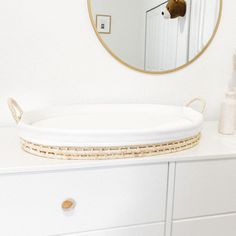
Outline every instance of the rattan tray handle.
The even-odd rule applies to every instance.
[[[199,111],[202,113],[204,113],[206,106],[206,101],[204,99],[200,98],[195,98],[193,99],[185,105],[188,107],[192,107],[190,106],[196,102],[200,102],[202,105],[202,109]]]
[[[19,123],[22,117],[23,113],[23,111],[16,101],[12,98],[9,98],[8,101],[8,105],[13,117],[17,124]]]

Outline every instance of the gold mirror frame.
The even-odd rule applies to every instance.
[[[188,66],[194,62],[205,52],[212,42],[219,28],[220,23],[222,15],[223,4],[223,0],[220,0],[220,6],[218,19],[216,24],[215,29],[210,39],[206,45],[195,57],[185,64],[174,69],[163,71],[146,71],[135,67],[130,65],[124,61],[112,52],[113,51],[109,48],[100,35],[97,31],[95,22],[93,18],[92,9],[92,5],[91,1],[93,0],[87,0],[87,4],[90,20],[94,30],[99,40],[103,46],[117,61],[131,69],[135,70],[136,71],[148,74],[165,74],[174,72],[182,69]]]

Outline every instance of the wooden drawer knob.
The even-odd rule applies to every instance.
[[[71,199],[66,199],[66,200],[62,202],[61,207],[64,211],[69,211],[74,209],[76,205],[76,204],[75,200]]]

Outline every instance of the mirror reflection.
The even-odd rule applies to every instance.
[[[90,15],[94,27],[99,38],[108,51],[120,61],[132,68],[140,71],[154,73],[160,73],[169,72],[188,64],[201,54],[208,45],[216,31],[219,22],[221,9],[222,0],[171,0],[167,1],[159,0],[88,0]]]

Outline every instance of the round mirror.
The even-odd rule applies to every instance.
[[[109,53],[122,63],[131,68],[142,72],[155,74],[172,72],[187,66],[199,57],[209,45],[213,39],[219,25],[222,9],[222,0],[121,0],[88,0],[88,8],[92,24],[99,39]]]

